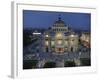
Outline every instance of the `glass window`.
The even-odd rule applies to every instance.
[[[55,44],[55,42],[53,41],[51,41],[51,45],[54,46]]]
[[[49,44],[49,42],[47,41],[45,41],[45,45],[48,46]]]
[[[62,40],[58,40],[57,42],[60,46],[62,44]]]
[[[46,37],[49,37],[48,33],[47,35],[46,33]]]

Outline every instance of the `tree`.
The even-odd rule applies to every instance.
[[[73,61],[65,61],[64,66],[65,67],[74,67],[75,66],[75,62]]]
[[[37,60],[24,60],[23,63],[23,69],[29,69],[36,68],[36,66],[38,62]]]
[[[91,65],[91,61],[90,58],[80,58],[80,59],[82,66],[90,66]]]
[[[44,65],[44,68],[52,68],[56,67],[56,63],[51,61],[48,62],[47,61]]]

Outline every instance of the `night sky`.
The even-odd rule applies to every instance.
[[[47,30],[47,28],[52,26],[54,23],[54,22],[58,20],[59,14],[61,18],[65,23],[65,24],[70,26],[70,28],[77,30],[90,30],[91,22],[91,14],[87,13],[77,13],[71,12],[73,13],[67,12],[58,12],[44,11],[39,11],[27,10],[23,10],[23,27],[26,28],[46,28]]]

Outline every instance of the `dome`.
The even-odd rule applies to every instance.
[[[59,23],[62,24],[60,23],[65,24],[63,20],[62,21],[60,16],[57,21],[54,23],[59,24]]]
[[[61,20],[60,16],[57,21],[55,23],[59,24],[60,23],[65,24],[63,20]]]
[[[64,27],[65,26],[65,22],[60,18],[62,17],[58,17],[58,19],[59,20],[55,21],[54,26],[59,27]]]

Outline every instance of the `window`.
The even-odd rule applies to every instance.
[[[72,39],[73,42],[75,39]]]
[[[65,45],[68,45],[68,41],[65,41]]]
[[[58,38],[62,38],[62,34],[61,33],[57,33],[56,37]]]
[[[49,35],[47,34],[44,36],[49,37]]]
[[[47,46],[46,48],[46,52],[48,52],[49,51]]]
[[[62,40],[58,40],[57,42],[60,46],[62,44]]]
[[[49,44],[49,42],[47,41],[45,41],[45,45],[48,46]]]
[[[51,45],[54,46],[55,44],[55,42],[53,41],[51,41]]]

